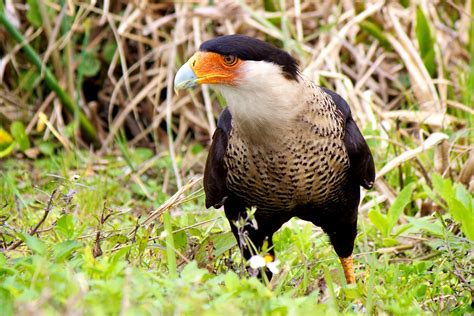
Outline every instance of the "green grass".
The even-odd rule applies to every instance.
[[[474,204],[470,155],[474,141],[472,108],[474,85],[474,21],[466,13],[474,14],[474,1],[424,2],[402,1],[403,8],[395,2],[346,2],[333,6],[316,6],[308,1],[284,1],[268,0],[223,8],[179,1],[150,3],[144,9],[137,3],[121,1],[105,9],[103,2],[27,0],[28,7],[18,1],[0,2],[0,33],[5,35],[0,43],[3,64],[0,91],[0,314],[173,315],[456,314],[474,314]],[[246,270],[223,210],[205,210],[201,183],[189,187],[185,184],[201,175],[218,108],[226,102],[212,91],[207,100],[200,89],[178,95],[168,95],[176,68],[192,55],[201,41],[234,31],[264,39],[290,52],[317,83],[332,89],[346,98],[371,149],[379,172],[398,156],[421,145],[433,133],[444,133],[446,140],[426,149],[387,172],[364,197],[354,252],[357,284],[347,286],[337,256],[320,228],[294,218],[274,235],[274,244],[281,271],[271,282],[259,280]],[[419,110],[454,116],[458,121],[449,124],[443,116],[435,123],[418,119]],[[432,86],[441,103],[432,102],[422,88],[425,83]],[[185,188],[174,198],[178,185],[178,174]],[[389,115],[403,109],[407,117]],[[366,18],[349,25],[368,10]],[[103,143],[100,152],[89,146]],[[166,152],[174,147],[176,158]]]
[[[130,162],[139,166],[151,157],[148,150],[128,150],[129,162],[119,156],[100,158],[86,152],[68,153],[62,152],[33,161],[12,159],[3,161],[1,166],[0,199],[0,234],[4,248],[23,240],[17,248],[0,253],[0,304],[3,308],[3,314],[24,313],[40,311],[56,314],[78,311],[87,314],[223,314],[297,315],[317,312],[340,313],[388,312],[392,314],[446,312],[460,314],[472,312],[469,284],[472,280],[473,262],[473,243],[462,234],[460,226],[447,212],[424,217],[402,215],[395,221],[391,230],[381,232],[363,213],[359,217],[359,231],[355,249],[357,286],[346,286],[336,256],[325,235],[310,223],[293,220],[279,231],[274,238],[276,251],[282,270],[270,286],[245,273],[239,278],[240,257],[233,238],[229,238],[229,226],[221,210],[204,210],[202,194],[170,211],[170,222],[173,232],[174,256],[177,266],[177,277],[173,275],[162,217],[130,234],[138,222],[166,199],[158,184],[168,168],[165,157],[154,164],[140,179],[153,197],[147,198],[133,177],[126,175]],[[29,230],[40,222],[51,198],[52,208],[46,219],[32,237]],[[426,188],[413,183],[413,197],[427,196]],[[94,258],[98,230],[102,255]],[[384,212],[381,204],[371,210]],[[412,203],[405,210],[417,207]],[[209,252],[209,245],[215,249]]]

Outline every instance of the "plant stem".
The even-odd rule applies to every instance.
[[[176,278],[177,277],[177,273],[176,260],[174,243],[173,232],[171,222],[171,216],[168,211],[163,214],[163,219],[164,227],[166,234],[166,241],[167,263],[169,272],[169,276],[172,278]]]

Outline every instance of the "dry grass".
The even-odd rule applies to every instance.
[[[458,282],[458,288],[472,285],[472,251],[461,254],[470,245],[460,220],[444,221],[452,204],[442,200],[432,182],[441,181],[434,173],[465,185],[471,194],[474,190],[474,7],[473,0],[337,1],[224,1],[51,1],[5,1],[7,19],[23,34],[24,42],[20,44],[0,25],[0,131],[22,121],[32,146],[26,150],[16,148],[10,155],[32,167],[42,153],[41,144],[52,143],[55,147],[50,163],[65,168],[64,181],[77,172],[100,186],[103,181],[114,181],[104,192],[115,192],[114,197],[86,195],[79,201],[87,211],[80,220],[88,229],[78,239],[94,247],[94,256],[104,251],[104,263],[110,255],[140,243],[138,270],[150,283],[143,289],[146,294],[154,286],[181,289],[175,279],[161,284],[148,276],[148,270],[165,274],[183,266],[163,267],[173,256],[183,263],[197,258],[182,251],[165,255],[154,242],[166,238],[165,250],[175,250],[171,242],[175,233],[187,231],[200,249],[191,242],[182,248],[190,252],[200,251],[213,260],[211,232],[214,223],[222,224],[222,213],[203,213],[203,205],[195,206],[197,215],[180,213],[191,222],[179,223],[179,216],[163,231],[162,227],[170,210],[180,211],[192,198],[203,204],[199,187],[206,150],[194,149],[208,146],[224,101],[206,85],[176,96],[172,85],[175,72],[199,47],[202,42],[220,35],[240,33],[266,40],[286,50],[298,60],[301,71],[319,84],[335,91],[346,99],[373,152],[378,172],[374,190],[363,193],[358,251],[355,258],[371,267],[361,273],[368,314],[374,309],[396,314],[392,306],[393,297],[411,297],[411,290],[421,282]],[[325,298],[321,302],[336,302],[329,273],[313,288],[307,284],[306,271],[326,269],[324,262],[336,263],[337,258],[321,259],[318,255],[305,253],[322,241],[314,236],[323,233],[300,229],[295,234],[308,243],[298,253],[305,266],[286,271],[277,281],[298,295],[305,295],[318,287]],[[67,95],[71,97],[95,128],[97,140],[93,142],[79,126],[76,116],[45,81],[46,70],[38,71],[22,48],[30,45]],[[420,293],[419,303],[424,311],[449,311],[463,295],[455,289],[445,295],[444,284],[429,283],[427,293],[433,288],[433,298],[427,301]],[[385,234],[369,214],[380,214],[387,220],[399,192],[414,182],[418,188]],[[16,233],[29,225],[19,210],[11,230],[0,220],[8,238],[17,240]],[[128,162],[132,146],[152,148],[155,154],[135,164]],[[433,235],[431,230],[404,224],[408,222],[433,224],[438,219],[444,226],[443,235]],[[116,201],[115,227],[102,227],[107,219],[105,202]],[[37,235],[55,246],[56,220]],[[282,237],[279,243],[287,247],[291,253],[281,252],[283,258],[291,258],[298,244]],[[346,311],[354,308],[350,290],[338,296]],[[5,177],[4,188],[15,188],[24,170],[19,168],[17,178]],[[407,270],[430,262],[434,267],[417,275]],[[81,170],[68,160],[75,154],[88,163]],[[41,291],[40,305],[49,306],[51,296],[48,289]],[[16,201],[25,196],[12,189],[3,198]],[[119,234],[128,241],[107,246],[108,239]],[[122,309],[126,310],[134,291],[123,294]],[[98,200],[104,203],[98,227],[95,221]],[[102,290],[91,294],[101,305],[107,292]],[[16,161],[8,161],[4,170],[0,159],[0,171],[16,169]],[[31,181],[31,190],[48,182],[50,178]],[[404,282],[399,281],[401,261],[406,261]],[[17,305],[34,314],[36,304]],[[156,204],[162,190],[169,199],[160,205]],[[156,269],[140,269],[149,261],[160,266]],[[215,265],[224,265],[227,258],[221,252]],[[202,225],[204,233],[195,235],[190,229]],[[196,299],[190,310],[206,304]],[[376,290],[379,283],[394,291]],[[395,293],[401,284],[407,292]],[[24,3],[37,3],[36,10]],[[22,251],[30,251],[21,240]],[[126,272],[126,283],[134,282]],[[232,305],[222,300],[225,309]],[[404,229],[413,229],[400,237]],[[34,169],[34,177],[42,173]],[[430,279],[435,272],[441,276]]]
[[[49,65],[58,79],[95,125],[102,154],[111,150],[118,131],[125,130],[130,146],[151,146],[160,151],[167,147],[173,156],[191,138],[205,144],[210,140],[220,108],[215,95],[205,86],[189,94],[174,95],[172,81],[175,71],[205,40],[224,34],[240,33],[261,38],[281,46],[298,59],[303,72],[317,82],[333,89],[347,99],[360,126],[381,139],[382,146],[391,146],[394,139],[407,137],[423,152],[423,143],[431,133],[445,131],[464,131],[462,135],[449,145],[446,153],[439,147],[436,157],[435,170],[445,174],[450,166],[451,176],[457,177],[462,169],[471,170],[472,166],[465,166],[472,141],[472,104],[466,103],[464,82],[469,70],[468,32],[471,21],[469,2],[412,1],[406,8],[393,1],[354,2],[350,1],[281,1],[279,10],[269,12],[251,2],[218,1],[216,5],[208,5],[206,1],[156,3],[152,2],[118,2],[104,1],[103,5],[70,0],[65,8],[50,2],[38,1],[43,23],[42,27],[34,28],[25,21],[28,6],[18,3],[8,6],[10,20],[20,26],[29,43],[35,43],[44,64]],[[56,97],[36,81],[32,90],[24,91],[18,82],[31,67],[20,52],[21,46],[12,42],[3,30],[2,49],[4,53],[0,69],[2,87],[0,114],[2,125],[18,119],[28,123],[27,133],[35,134],[34,126],[41,123],[39,113],[46,112],[48,129],[43,138],[51,137],[49,131],[67,147],[67,137],[61,136],[71,118],[62,108]],[[423,62],[416,36],[416,4],[424,10],[434,41],[436,69],[432,77]],[[80,58],[86,51],[95,55],[100,63],[100,71],[92,77],[85,78],[77,90],[77,76],[80,71]],[[70,28],[61,33],[60,20],[65,15],[70,17]],[[381,168],[385,170],[395,163],[402,163],[405,156],[401,155]],[[452,150],[460,153],[454,161],[443,162]],[[178,187],[184,174],[174,164]],[[379,30],[373,37],[367,31],[368,22]]]

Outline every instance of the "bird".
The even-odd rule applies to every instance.
[[[245,225],[245,233],[256,248],[267,246],[269,258],[274,258],[272,236],[282,225],[293,217],[312,222],[326,233],[341,263],[347,284],[356,282],[352,255],[357,231],[357,221],[361,187],[371,189],[375,178],[375,169],[372,154],[351,113],[350,107],[342,97],[332,90],[319,86],[300,72],[298,62],[288,53],[274,45],[253,37],[236,34],[217,37],[203,42],[191,58],[179,68],[175,76],[174,85],[175,91],[192,88],[200,84],[208,84],[225,98],[227,105],[220,114],[206,161],[203,180],[206,208],[224,208],[225,215],[231,224],[231,229],[237,240],[242,235],[236,222],[247,217],[247,209],[254,208],[256,225]],[[248,260],[252,255],[252,247],[244,245],[242,255]]]

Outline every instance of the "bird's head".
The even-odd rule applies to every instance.
[[[199,49],[177,72],[174,83],[176,90],[190,88],[200,84],[210,84],[218,90],[223,95],[227,102],[235,124],[252,134],[261,136],[265,134],[265,129],[271,134],[275,127],[286,127],[297,114],[299,104],[303,104],[301,90],[304,86],[299,83],[301,79],[296,60],[287,53],[266,42],[251,37],[240,35],[229,35],[220,37],[204,42]]]
[[[209,84],[241,88],[262,85],[261,79],[270,80],[274,80],[278,78],[283,78],[288,81],[298,81],[298,69],[296,61],[287,53],[277,48],[270,44],[254,38],[242,35],[230,35],[223,36],[204,42],[196,53],[180,68],[175,77],[174,86],[176,91],[177,90],[193,87],[198,84]]]

